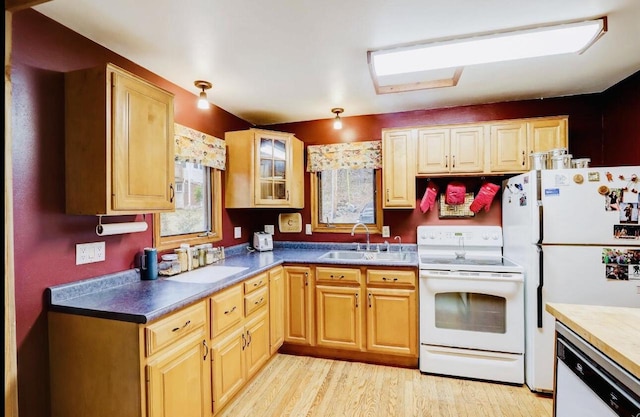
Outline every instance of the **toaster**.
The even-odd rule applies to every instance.
[[[253,238],[253,246],[255,250],[260,251],[269,251],[273,249],[273,238],[270,233],[262,232],[255,232]]]

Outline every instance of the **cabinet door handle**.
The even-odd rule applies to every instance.
[[[389,199],[389,190],[387,187],[386,192],[386,200],[387,202],[391,201]]]
[[[247,337],[247,348],[251,343],[251,335],[249,330],[246,331]]]
[[[209,348],[206,342],[206,340],[203,340],[203,347],[205,348],[205,352],[203,358],[203,360],[207,360],[206,359],[209,353]]]
[[[184,325],[181,327],[176,327],[172,329],[172,332],[175,332],[181,330],[185,328],[190,324],[190,320],[186,321]]]
[[[308,286],[308,272],[305,272],[305,276],[304,285],[307,286]]]
[[[523,149],[522,154],[522,166],[525,166],[525,152]]]
[[[226,315],[230,314],[236,310],[236,306],[234,306],[229,310],[225,311],[224,314]]]
[[[456,165],[455,160],[455,155],[453,155],[452,158],[452,168],[455,168]]]
[[[355,295],[355,307],[357,308],[359,307],[358,294],[357,292]]]
[[[244,351],[247,346],[246,340],[245,333],[242,333],[242,350]]]
[[[368,305],[370,309],[372,306],[372,295],[370,292],[368,295]]]
[[[173,184],[170,184],[170,202],[174,203],[175,193],[175,192]]]
[[[287,190],[286,196],[286,200],[289,201],[289,191]]]
[[[446,155],[445,158],[445,168],[448,168],[448,155]]]

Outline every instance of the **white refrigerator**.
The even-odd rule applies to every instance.
[[[532,171],[512,177],[503,182],[502,199],[503,255],[525,267],[525,382],[532,391],[549,392],[553,391],[554,349],[554,318],[544,310],[547,302],[640,307],[640,228],[638,208],[640,192],[640,166],[611,167]]]

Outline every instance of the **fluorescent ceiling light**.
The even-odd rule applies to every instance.
[[[533,29],[520,30],[439,42],[425,43],[416,45],[369,52],[369,61],[376,76],[382,76],[465,66],[560,54],[582,52],[606,32],[606,17],[595,20],[542,27]]]

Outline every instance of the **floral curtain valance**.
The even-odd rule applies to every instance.
[[[219,139],[212,136],[185,126],[176,123],[174,124],[175,136],[175,147],[176,159],[190,161],[194,161],[209,167],[221,170],[225,170],[226,165],[226,146],[224,140]]]
[[[307,171],[314,172],[337,169],[377,169],[381,168],[381,141],[370,141],[366,142],[361,142],[345,143],[325,145],[312,145],[307,147],[308,158],[307,165]]]

